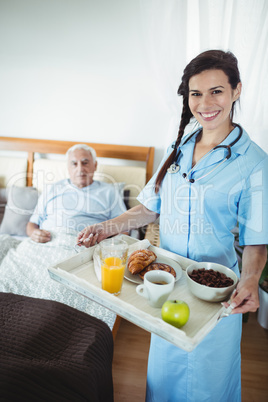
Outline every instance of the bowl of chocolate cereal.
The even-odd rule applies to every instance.
[[[237,284],[238,278],[236,274],[230,269],[222,265],[210,262],[196,262],[187,267],[186,272],[187,281],[188,287],[193,294],[197,297],[203,300],[213,302],[217,302],[222,301],[228,299],[231,295]]]

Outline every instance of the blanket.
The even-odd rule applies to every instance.
[[[113,402],[112,366],[113,350],[113,341],[112,334],[108,326],[99,320],[65,305],[57,302],[4,293],[0,293],[0,400],[11,402],[23,401],[32,402],[40,401],[47,402],[80,402]]]
[[[63,229],[51,230],[51,241],[47,243],[37,243],[28,238],[22,241],[19,241],[7,235],[0,235],[0,292],[11,293],[37,298],[57,301],[68,305],[102,320],[112,329],[116,318],[115,313],[79,294],[50,278],[47,268],[76,254],[74,247],[76,240],[76,232],[67,232]]]

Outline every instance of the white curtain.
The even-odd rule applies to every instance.
[[[156,95],[160,97],[163,104],[169,110],[170,118],[170,126],[166,136],[166,146],[172,141],[176,135],[181,111],[181,102],[176,93],[184,67],[190,60],[202,51],[213,48],[233,51],[238,59],[243,87],[240,111],[238,107],[235,120],[244,126],[253,140],[268,152],[268,30],[268,0],[140,0],[142,18],[149,62],[151,63],[157,84]]]

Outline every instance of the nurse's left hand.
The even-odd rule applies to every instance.
[[[249,278],[243,281],[243,279],[239,282],[236,289],[231,298],[231,306],[234,307],[232,313],[233,314],[239,313],[254,312],[258,309],[259,305],[258,288],[258,282],[252,278]],[[222,303],[227,307],[229,306],[229,303]]]
[[[239,313],[254,312],[258,309],[259,305],[259,297],[258,293],[259,285],[259,280],[262,271],[265,265],[267,258],[267,252],[266,245],[248,245],[244,247],[242,259],[242,267],[241,278],[238,284],[236,289],[231,298],[231,306],[233,307],[232,314]],[[224,303],[225,307],[229,307],[228,303]]]

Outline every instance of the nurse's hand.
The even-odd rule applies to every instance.
[[[267,252],[266,245],[254,245],[250,246],[245,246],[243,253],[242,260],[242,269],[241,278],[234,293],[231,298],[231,306],[234,307],[232,314],[239,313],[254,312],[258,309],[259,305],[259,297],[258,293],[259,285],[259,280],[267,259]],[[228,302],[223,304],[228,307]]]
[[[88,226],[79,233],[77,237],[77,245],[80,246],[84,246],[87,248],[93,246],[103,240],[107,238],[109,235],[108,231],[106,230],[106,226],[103,221],[103,223],[99,223],[94,225]]]
[[[231,298],[231,304],[234,309],[232,310],[232,314],[241,313],[251,312],[255,312],[259,307],[258,286],[258,280],[254,280],[253,278],[249,278],[245,280],[241,280],[238,284],[236,289]],[[229,305],[228,303],[223,303],[227,308]]]

